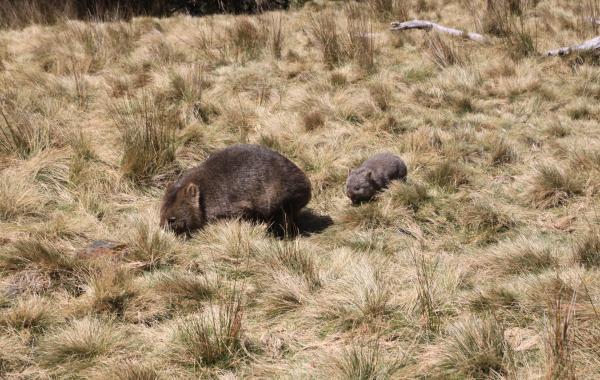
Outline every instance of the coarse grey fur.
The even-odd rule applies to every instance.
[[[407,166],[401,158],[390,153],[381,153],[373,156],[367,160],[358,168],[350,172],[346,184],[346,194],[352,201],[355,204],[371,200],[377,192],[387,187],[392,180],[404,180],[407,174]]]
[[[238,144],[226,148],[211,155],[200,165],[187,171],[182,177],[167,187],[162,203],[160,220],[161,226],[170,228],[177,233],[190,233],[217,219],[238,217],[258,221],[272,222],[276,233],[295,233],[295,216],[311,200],[311,184],[306,175],[291,161],[277,152],[258,145]]]

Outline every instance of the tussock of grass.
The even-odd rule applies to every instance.
[[[324,61],[328,66],[332,68],[343,60],[344,56],[341,39],[339,34],[335,16],[333,12],[323,12],[311,17],[310,24],[310,32],[321,52]]]
[[[198,301],[200,302],[211,299],[215,295],[215,290],[213,286],[205,276],[201,276],[188,273],[173,272],[161,274],[157,279],[153,289],[166,297],[178,299]]]
[[[51,146],[51,128],[49,122],[35,113],[29,108],[15,102],[7,103],[7,105],[3,100],[0,104],[0,153],[16,154],[19,158],[26,158]]]
[[[457,191],[461,185],[469,184],[469,177],[462,165],[449,161],[445,161],[438,164],[428,171],[426,175],[427,180],[434,185],[438,186],[451,191]]]
[[[600,235],[596,229],[592,229],[584,236],[580,238],[575,242],[574,251],[573,253],[575,262],[582,265],[587,268],[591,269],[600,266]]]
[[[303,247],[297,239],[292,241],[275,242],[269,246],[269,258],[270,264],[274,269],[279,268],[284,268],[290,272],[299,276],[305,280],[309,288],[317,288],[321,286],[321,281],[319,271],[316,260],[313,254],[309,251],[310,247]]]
[[[237,294],[228,303],[218,306],[217,310],[211,309],[202,314],[194,316],[181,322],[177,327],[173,343],[175,351],[172,359],[183,364],[194,366],[203,366],[228,368],[234,365],[236,360],[242,352],[243,324],[243,307]]]
[[[484,378],[496,375],[509,375],[513,365],[511,349],[504,340],[503,327],[490,316],[483,318],[471,317],[457,322],[449,328],[448,335],[440,344],[436,353],[435,367],[443,377],[459,377]]]
[[[94,272],[89,276],[88,285],[88,296],[90,299],[90,309],[99,314],[105,313],[122,317],[131,299],[138,292],[132,281],[132,274],[124,268],[114,268],[111,266],[106,266]]]
[[[83,318],[85,319],[76,320],[65,326],[57,329],[49,334],[40,344],[39,353],[42,365],[47,368],[55,368],[59,366],[75,369],[92,365],[95,359],[108,354],[123,344],[121,336],[113,325],[94,318]]]
[[[546,321],[545,338],[545,345],[546,377],[554,379],[562,378],[569,379],[575,379],[575,365],[573,360],[574,336],[574,315],[573,304],[568,303],[559,294],[554,299],[552,305],[551,313]]]
[[[397,20],[407,20],[409,15],[408,14],[411,5],[408,1],[404,0],[368,0],[367,2],[375,16],[379,19],[386,22]]]
[[[263,306],[265,313],[268,317],[275,317],[295,310],[307,303],[312,289],[306,279],[299,275],[285,271],[278,271],[271,274],[268,281],[268,287],[264,292],[261,302]]]
[[[385,208],[380,204],[371,202],[349,208],[342,216],[341,221],[352,227],[370,230],[373,229],[393,226],[397,221],[393,212],[390,208]]]
[[[123,102],[119,107],[115,107],[112,111],[115,125],[120,129],[123,147],[123,156],[121,162],[121,169],[125,177],[130,179],[136,183],[144,183],[150,181],[157,175],[168,173],[169,169],[172,169],[175,162],[175,154],[176,142],[174,132],[165,114],[161,112],[160,105],[151,104],[149,99],[143,98],[142,100],[130,99]]]
[[[302,118],[305,130],[310,132],[315,130],[321,127],[325,124],[325,116],[321,111],[315,110],[316,111],[311,111],[305,114]]]
[[[19,270],[31,268],[58,275],[66,274],[71,276],[78,267],[77,260],[60,248],[53,244],[42,240],[31,239],[17,241],[10,250],[0,255],[0,268],[7,270]]]
[[[497,166],[514,163],[518,159],[517,154],[515,150],[511,144],[504,140],[498,140],[493,146],[491,152],[490,160],[491,164]]]
[[[408,183],[401,183],[391,188],[393,200],[410,209],[416,211],[431,198],[426,187],[418,183],[410,182]]]
[[[129,361],[122,365],[120,365],[114,373],[110,373],[109,376],[116,376],[116,379],[121,380],[160,380],[164,378],[159,373],[154,367],[153,365],[146,363],[134,361]]]
[[[543,166],[538,169],[537,175],[532,180],[532,184],[531,189],[528,194],[529,199],[534,206],[541,209],[559,206],[565,204],[570,198],[583,193],[583,187],[579,180],[570,173],[566,173],[555,167]]]
[[[176,240],[173,235],[161,229],[155,218],[145,218],[141,217],[132,220],[132,231],[127,238],[128,244],[127,259],[140,265],[144,268],[152,269],[173,260],[177,252],[176,245]]]
[[[456,46],[454,41],[439,34],[435,33],[430,36],[428,36],[427,43],[428,54],[433,63],[441,69],[451,66],[456,65],[460,66],[465,65],[466,58],[462,55],[462,51]]]
[[[267,37],[264,32],[256,26],[252,20],[245,18],[238,18],[228,31],[228,37],[233,47],[233,52],[235,59],[243,63],[249,60],[257,59],[260,55],[267,42]]]
[[[461,215],[457,217],[461,222],[464,227],[466,233],[472,237],[475,241],[482,242],[492,242],[498,239],[499,236],[517,225],[517,220],[499,208],[496,204],[474,199],[467,206]]]
[[[355,343],[348,348],[345,348],[334,361],[334,377],[338,377],[348,379],[372,379],[389,378],[393,377],[402,364],[400,360],[387,358],[384,354],[383,350],[378,342],[373,342],[365,344]]]
[[[438,269],[439,259],[429,259],[418,253],[412,252],[412,259],[416,274],[416,280],[415,285],[418,304],[416,308],[424,321],[424,325],[427,330],[434,333],[438,331],[440,323],[440,310],[438,296],[436,289],[436,273]]]
[[[506,275],[512,275],[530,273],[538,273],[548,269],[555,268],[558,264],[557,256],[551,246],[537,240],[518,239],[518,240],[506,242],[496,247],[492,248],[491,255],[485,260],[485,267],[491,270],[495,273]]]
[[[268,20],[268,41],[271,53],[273,57],[278,60],[282,58],[282,55],[286,36],[286,32],[284,24],[284,15],[277,15],[279,16],[274,16]]]
[[[485,312],[491,309],[496,310],[501,308],[514,309],[519,307],[519,299],[517,294],[509,289],[499,288],[494,285],[494,286],[479,293],[469,300],[469,304],[471,309],[476,312]]]
[[[382,272],[376,264],[370,263],[366,260],[357,260],[346,263],[350,272],[323,290],[324,301],[318,303],[318,318],[338,326],[345,331],[370,324],[385,318],[390,314],[392,307],[390,302],[391,294],[387,287]]]
[[[28,349],[27,342],[22,338],[17,335],[4,333],[0,335],[0,374],[8,374],[14,371],[15,372],[21,371],[31,364],[31,361],[27,353]]]
[[[2,326],[18,330],[28,329],[34,332],[41,332],[48,327],[55,321],[55,317],[52,313],[50,306],[44,299],[38,296],[31,296],[33,297],[19,301],[17,305],[11,309],[0,313],[0,326]]]
[[[17,219],[20,217],[31,217],[40,216],[44,205],[46,203],[44,197],[39,194],[32,186],[30,182],[18,177],[16,173],[6,172],[0,173],[0,221],[9,221]]]
[[[375,56],[375,42],[371,36],[373,28],[368,15],[364,12],[360,6],[349,4],[346,9],[347,33],[348,37],[345,49],[360,68],[368,72],[374,72],[376,67]]]
[[[393,91],[391,87],[386,83],[374,82],[369,87],[369,92],[374,102],[381,111],[387,111],[392,103],[393,99]]]

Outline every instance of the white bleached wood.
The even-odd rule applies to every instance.
[[[600,36],[591,39],[583,42],[583,43],[551,50],[545,53],[546,56],[563,56],[568,55],[574,52],[584,52],[589,51],[596,50],[600,49]]]
[[[447,27],[430,21],[422,20],[410,20],[412,21],[398,22],[391,22],[391,31],[400,31],[412,29],[430,30],[434,30],[438,32],[472,40],[478,42],[483,43],[487,42],[487,38],[480,34]]]

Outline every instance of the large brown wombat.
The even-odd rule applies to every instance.
[[[371,200],[377,192],[387,187],[390,181],[397,179],[404,179],[407,174],[407,168],[403,160],[396,156],[389,153],[381,153],[373,156],[367,160],[357,169],[351,171],[348,177],[346,185],[346,194],[355,204]]]
[[[200,165],[188,171],[175,182],[169,185],[163,197],[160,220],[161,226],[170,228],[177,233],[190,233],[217,219],[237,217],[258,221],[271,222],[275,233],[295,233],[295,215],[311,200],[311,185],[309,180],[300,168],[279,153],[258,145],[239,144],[228,147],[211,155]]]

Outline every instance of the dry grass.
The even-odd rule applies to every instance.
[[[593,58],[553,59],[538,57],[538,52],[596,36],[597,25],[584,21],[598,14],[597,1],[377,0],[361,2],[295,1],[292,9],[256,15],[236,15],[110,18],[104,22],[66,20],[69,11],[36,9],[30,0],[14,18],[0,17],[0,141],[0,378],[100,378],[145,379],[190,378],[305,378],[307,372],[318,378],[595,378],[600,370],[599,275],[600,139],[596,131],[600,80]],[[312,212],[334,220],[328,229],[313,231],[320,218],[302,214],[307,232],[293,239],[275,239],[266,226],[233,219],[213,224],[185,239],[158,227],[158,206],[166,184],[217,150],[237,142],[263,143],[289,157],[307,173],[313,186]],[[385,150],[402,156],[409,169],[407,181],[395,181],[371,203],[353,206],[343,192],[347,174],[371,155]],[[419,31],[389,32],[389,20],[423,18],[459,28],[493,34],[489,45]],[[90,258],[85,249],[96,240],[110,240],[125,244],[120,251]],[[514,331],[527,335],[521,342],[514,339]]]

